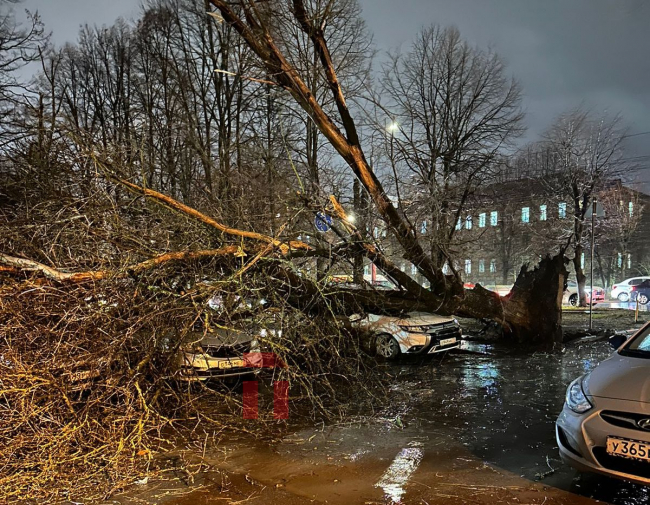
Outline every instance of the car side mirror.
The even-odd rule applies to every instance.
[[[610,337],[609,338],[609,342],[611,346],[615,349],[617,349],[627,341],[627,337],[624,335],[617,334]]]

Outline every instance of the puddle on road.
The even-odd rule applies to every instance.
[[[599,362],[611,355],[612,349],[607,342],[592,342],[568,346],[564,352],[555,354],[538,353],[531,356],[500,350],[489,355],[459,355],[448,358],[443,362],[420,366],[402,365],[397,381],[393,385],[392,410],[408,404],[408,413],[402,417],[406,426],[417,421],[418,429],[423,432],[438,432],[443,437],[460,444],[481,461],[520,476],[532,482],[540,482],[584,496],[619,505],[637,505],[650,503],[650,497],[646,488],[604,478],[595,479],[583,478],[560,461],[555,439],[554,422],[562,407],[567,384],[577,377],[592,370]]]

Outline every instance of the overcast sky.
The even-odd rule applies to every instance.
[[[431,24],[455,25],[469,42],[482,47],[491,46],[507,61],[509,70],[522,83],[529,139],[537,138],[559,113],[581,104],[596,111],[607,109],[612,113],[621,113],[630,126],[630,133],[650,132],[650,3],[645,0],[359,0],[363,8],[363,15],[379,49],[383,50],[400,45],[406,50],[418,29]],[[102,25],[113,23],[117,17],[134,18],[139,9],[140,0],[24,0],[23,7],[40,12],[56,43],[75,40],[80,26],[85,23]],[[650,155],[650,135],[640,135],[629,139],[630,149],[634,156]],[[650,157],[645,160],[644,179],[650,180]]]

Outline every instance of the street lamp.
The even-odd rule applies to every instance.
[[[594,261],[595,240],[594,227],[595,219],[597,211],[597,202],[594,197],[592,204],[591,227],[591,248],[590,271],[590,291],[589,324],[589,329],[591,332],[593,325],[593,300],[594,294],[593,283]]]
[[[392,121],[387,125],[386,130],[392,134],[398,130],[399,128],[398,122]]]

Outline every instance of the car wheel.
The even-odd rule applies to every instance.
[[[619,294],[617,298],[620,302],[625,303],[629,301],[630,297],[628,293],[624,292],[623,292]]]
[[[398,343],[392,335],[386,334],[381,334],[377,336],[376,343],[376,350],[378,355],[386,359],[394,359],[398,357],[400,353],[400,348]]]
[[[569,304],[572,306],[577,306],[578,304],[578,295],[576,294],[572,294],[569,298]]]
[[[646,305],[648,302],[648,296],[647,296],[644,294],[639,294],[638,296],[638,300],[639,304],[644,305]]]

